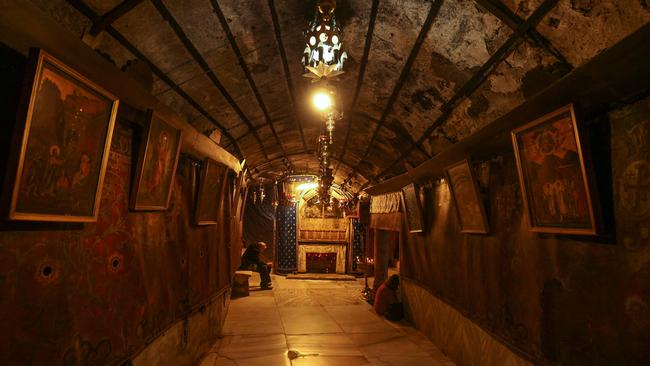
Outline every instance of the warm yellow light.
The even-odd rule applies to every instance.
[[[297,186],[296,189],[299,192],[301,192],[316,188],[318,187],[318,183],[314,182],[309,182],[311,183],[303,183]]]
[[[323,91],[319,91],[314,95],[312,100],[314,105],[317,109],[322,111],[326,110],[330,108],[332,104],[332,102],[331,98],[329,94]]]

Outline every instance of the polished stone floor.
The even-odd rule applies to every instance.
[[[370,306],[361,299],[363,280],[353,281],[327,281],[287,279],[280,276],[273,276],[273,291],[251,291],[251,296],[232,300],[221,337],[213,347],[200,366],[359,366],[363,365],[386,366],[403,366],[454,365],[430,341],[419,332],[406,324],[394,324],[376,315]],[[259,281],[255,276],[250,279],[252,285]]]

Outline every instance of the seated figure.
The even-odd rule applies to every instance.
[[[264,290],[272,289],[270,274],[271,264],[264,261],[261,252],[266,249],[267,245],[263,242],[257,242],[259,243],[254,243],[248,246],[242,256],[241,261],[240,269],[252,270],[256,272],[260,273],[261,281],[260,287]]]
[[[394,321],[398,321],[402,319],[404,315],[403,312],[403,306],[401,302],[399,302],[397,295],[397,291],[399,284],[399,277],[396,273],[389,277],[378,289],[375,296],[373,308],[377,314],[384,316],[389,320]]]

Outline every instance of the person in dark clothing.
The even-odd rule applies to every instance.
[[[265,290],[272,288],[270,273],[270,264],[263,260],[262,251],[266,249],[266,245],[263,241],[249,245],[246,249],[243,255],[242,254],[240,269],[248,269],[260,273],[261,281],[260,287]]]

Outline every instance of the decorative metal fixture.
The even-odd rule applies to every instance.
[[[277,179],[274,183],[274,185],[272,193],[272,205],[274,209],[278,209],[277,208],[279,204],[279,197],[278,182]]]
[[[305,47],[302,59],[302,63],[306,72],[304,76],[320,83],[315,89],[312,101],[324,120],[323,128],[318,140],[317,156],[319,161],[319,175],[318,192],[319,202],[329,207],[331,200],[331,189],[333,182],[333,170],[330,166],[330,148],[334,141],[335,122],[342,117],[342,113],[338,110],[336,100],[336,89],[333,82],[337,76],[343,73],[343,66],[347,58],[347,53],[342,50],[342,34],[335,17],[336,0],[317,0],[315,15],[304,34],[305,38]]]
[[[265,191],[264,184],[262,179],[259,179],[258,186],[258,191],[254,193],[254,203],[259,203],[257,204],[262,205],[266,196]],[[259,202],[257,202],[256,198],[259,198]]]
[[[342,50],[342,36],[341,31],[337,24],[335,16],[336,0],[318,0],[314,19],[309,25],[304,34],[306,44],[303,55],[302,63],[307,73],[303,76],[314,79],[313,81],[329,78],[333,78],[343,73],[343,67],[344,63],[347,58],[347,53]]]
[[[318,156],[319,160],[319,184],[318,189],[319,201],[323,203],[326,207],[331,203],[331,197],[330,190],[334,179],[333,176],[333,169],[329,167],[329,147],[331,143],[329,137],[325,135],[321,135],[319,138]]]

